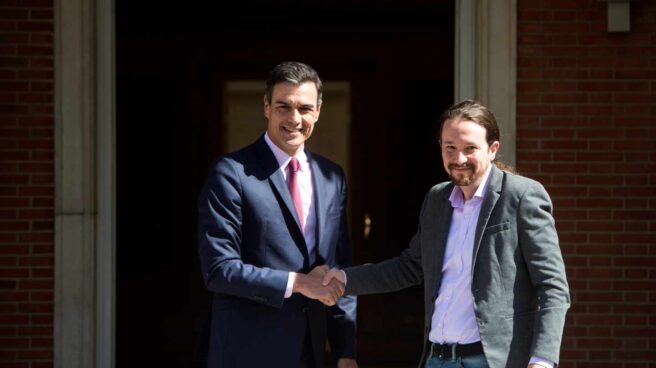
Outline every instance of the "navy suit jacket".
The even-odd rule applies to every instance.
[[[336,164],[320,156],[307,152],[312,174],[317,220],[316,263],[310,264],[306,245],[288,188],[274,156],[262,136],[253,144],[241,150],[219,158],[213,164],[199,198],[199,253],[202,271],[206,286],[213,294],[213,301],[208,362],[210,367],[294,367],[298,365],[307,334],[310,334],[316,365],[322,367],[327,335],[336,358],[355,357],[355,325],[356,297],[342,298],[336,306],[329,307],[296,293],[284,300],[289,271],[308,273],[315,265],[324,264],[339,268],[352,265],[352,260],[346,214],[346,184],[343,170]]]

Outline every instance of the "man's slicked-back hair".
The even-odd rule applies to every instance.
[[[273,89],[276,84],[284,82],[291,83],[295,85],[300,85],[306,82],[313,82],[317,89],[317,105],[320,106],[322,102],[322,83],[317,72],[313,68],[306,64],[299,62],[287,61],[279,64],[271,71],[266,82],[266,97],[268,102],[271,104]]]

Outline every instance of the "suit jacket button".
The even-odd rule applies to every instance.
[[[301,313],[307,313],[307,307],[302,307],[301,311],[303,312]]]

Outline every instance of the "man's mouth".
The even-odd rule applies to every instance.
[[[303,128],[295,128],[283,126],[281,127],[285,132],[290,133],[302,132],[303,130]]]
[[[450,166],[449,164],[449,169],[454,170],[469,170],[472,168],[468,165],[457,165],[451,164]]]

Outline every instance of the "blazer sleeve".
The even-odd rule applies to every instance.
[[[337,359],[342,358],[350,358],[355,359],[356,355],[356,322],[357,300],[356,296],[348,296],[346,295],[338,300],[337,305],[327,308],[327,329],[328,339],[333,353]],[[347,219],[347,185],[342,171],[341,180],[340,203],[340,214],[339,234],[336,252],[335,265],[331,265],[340,269],[351,266],[353,263]]]
[[[203,277],[207,288],[212,292],[227,294],[247,299],[267,305],[280,308],[284,299],[284,294],[289,274],[288,272],[264,267],[258,267],[243,262],[241,257],[242,241],[242,232],[247,230],[242,227],[242,215],[243,207],[241,182],[233,161],[227,158],[222,158],[217,161],[209,174],[198,200],[198,221],[199,255]]]
[[[518,218],[519,243],[538,301],[538,309],[534,323],[534,332],[532,344],[531,355],[558,363],[559,354],[563,332],[566,312],[570,305],[569,289],[565,273],[565,268],[559,245],[552,212],[552,206],[549,196],[540,184],[534,183],[526,191],[520,200]]]
[[[420,219],[417,231],[411,240],[408,247],[399,256],[374,264],[366,264],[345,269],[347,279],[346,294],[355,295],[373,294],[390,292],[399,290],[422,283],[424,281],[421,250],[421,235],[422,231],[421,220],[424,216],[431,195],[430,191],[425,197],[420,214]]]

